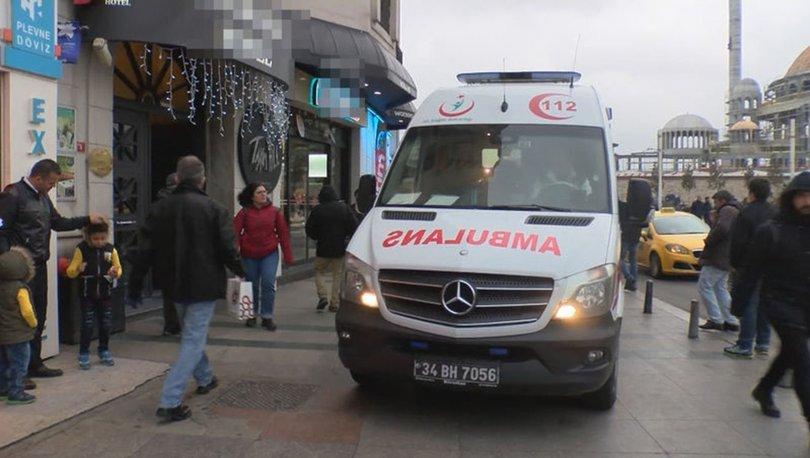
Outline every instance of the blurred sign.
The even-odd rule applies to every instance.
[[[78,21],[58,23],[57,39],[61,49],[60,62],[74,64],[78,62],[79,55],[82,38],[80,26]]]
[[[61,78],[61,65],[55,56],[56,41],[55,18],[55,0],[11,0],[12,36],[12,46],[4,48],[4,65],[21,70],[53,78]]]

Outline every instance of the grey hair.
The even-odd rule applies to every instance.
[[[204,182],[205,178],[205,168],[203,163],[197,156],[189,155],[180,158],[177,165],[177,178],[178,182],[187,182],[200,187]]]

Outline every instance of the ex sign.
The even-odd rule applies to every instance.
[[[56,79],[61,77],[61,65],[56,56],[56,38],[55,0],[11,0],[11,19],[12,45],[4,48],[3,62],[6,66]]]

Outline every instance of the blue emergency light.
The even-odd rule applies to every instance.
[[[457,79],[462,83],[469,84],[492,84],[509,82],[510,83],[522,82],[527,83],[572,83],[580,80],[581,74],[577,72],[559,71],[526,71],[524,72],[485,72],[463,73],[457,75]]]

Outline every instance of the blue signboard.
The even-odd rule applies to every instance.
[[[78,60],[82,38],[80,25],[78,21],[59,23],[57,36],[61,51],[60,60],[64,63],[76,64]]]
[[[61,78],[61,64],[56,58],[55,53],[56,41],[55,0],[11,0],[11,17],[12,45],[4,48],[4,64],[7,66],[53,78]]]

